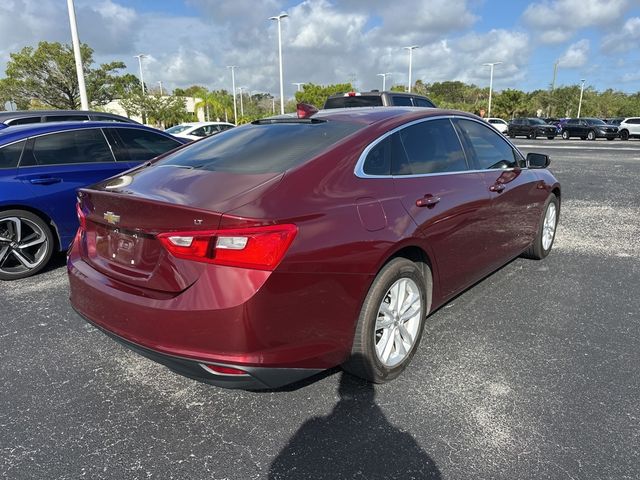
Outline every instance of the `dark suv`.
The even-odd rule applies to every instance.
[[[547,123],[543,120],[539,118],[515,118],[509,123],[508,132],[509,137],[514,138],[517,136],[525,136],[530,139],[534,139],[540,136],[544,136],[551,140],[555,138],[557,133],[556,127]]]
[[[350,92],[330,96],[325,103],[323,109],[329,109],[355,107],[394,106],[407,106],[436,108],[435,104],[428,98],[424,96],[415,94],[398,92],[373,90],[369,92]]]
[[[0,127],[28,124],[49,122],[95,120],[96,121],[109,121],[138,124],[139,123],[127,118],[119,115],[103,112],[68,110],[24,110],[22,111],[8,111],[0,112]]]
[[[579,137],[583,140],[594,140],[597,138],[605,138],[611,141],[618,137],[618,127],[605,123],[603,120],[595,118],[574,118],[569,120],[563,125],[562,132],[562,138],[566,140],[572,137]]]

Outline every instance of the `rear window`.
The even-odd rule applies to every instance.
[[[366,107],[381,106],[383,105],[381,96],[377,95],[372,95],[368,96],[362,95],[360,96],[351,96],[330,98],[325,102],[324,109],[359,107]]]
[[[320,123],[279,123],[260,125],[251,125],[231,129],[182,149],[158,162],[154,165],[172,165],[214,171],[257,174],[261,173],[282,172],[301,164],[321,153],[334,144],[363,127],[364,125],[346,122],[328,121]]]
[[[13,168],[17,167],[24,146],[26,142],[25,140],[0,148],[0,169],[5,168]]]
[[[395,106],[413,106],[412,102],[411,97],[403,96],[393,96],[392,99],[392,104]]]

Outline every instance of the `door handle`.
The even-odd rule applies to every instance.
[[[489,187],[489,190],[493,192],[500,193],[506,189],[505,185],[501,183],[495,183]]]
[[[33,178],[28,181],[32,184],[43,185],[48,185],[56,183],[60,183],[62,180],[61,178],[53,177],[42,177],[40,178]]]
[[[417,200],[416,201],[416,206],[419,207],[432,207],[436,205],[436,204],[440,202],[441,198],[430,194],[426,194],[425,196]]]

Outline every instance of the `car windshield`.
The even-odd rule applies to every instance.
[[[183,132],[193,127],[189,125],[177,125],[165,130],[165,132],[171,134],[175,134]]]
[[[537,118],[533,118],[532,120],[531,118],[531,123],[535,124],[546,125],[547,125],[547,123],[541,119]]]
[[[586,119],[587,123],[591,125],[606,125],[606,124],[603,120],[597,119]]]
[[[248,125],[238,128],[230,129],[180,150],[155,164],[165,166],[173,165],[182,167],[224,172],[257,174],[261,173],[282,172],[305,162],[351,134],[364,127],[364,124],[339,121],[325,121],[318,123],[307,123],[292,121],[283,123]]]

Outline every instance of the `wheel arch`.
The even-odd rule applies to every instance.
[[[21,210],[29,212],[41,218],[46,224],[50,225],[54,240],[55,244],[54,247],[54,251],[60,251],[62,247],[61,246],[61,242],[60,235],[58,227],[51,217],[42,211],[33,207],[19,204],[7,204],[5,205],[0,205],[0,211],[11,210]]]

